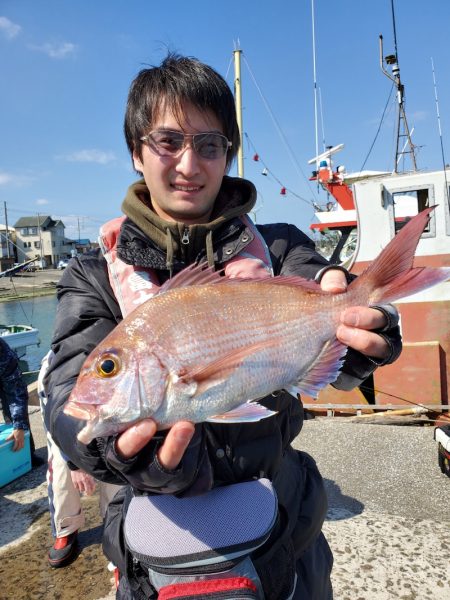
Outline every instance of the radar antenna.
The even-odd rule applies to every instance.
[[[398,105],[396,147],[394,168],[394,172],[397,173],[400,160],[406,155],[410,155],[414,172],[417,170],[415,151],[416,146],[412,143],[411,132],[408,125],[405,109],[404,94],[404,86],[401,81],[397,47],[394,7],[393,0],[391,0],[395,53],[383,57],[383,36],[379,35],[380,53],[380,65],[382,72],[395,84],[397,91],[397,101]],[[385,63],[391,67],[392,74],[388,72],[384,65]]]

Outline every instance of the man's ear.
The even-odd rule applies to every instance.
[[[136,150],[134,150],[133,153],[132,157],[135,170],[141,173],[143,173],[143,164],[141,159],[138,154]]]

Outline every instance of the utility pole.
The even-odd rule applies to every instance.
[[[40,268],[43,269],[43,252],[42,241],[41,230],[40,215],[39,213],[37,214],[38,220],[38,229],[40,244]]]
[[[4,200],[4,210],[5,220],[6,236],[7,256],[7,258],[10,258],[10,254],[9,237],[8,221],[6,200],[5,202]]]

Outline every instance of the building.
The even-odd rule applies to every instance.
[[[2,271],[12,267],[16,261],[16,255],[14,246],[15,236],[15,232],[14,228],[8,226],[8,229],[5,224],[0,224],[0,271]]]
[[[60,259],[70,256],[75,248],[75,241],[65,238],[65,226],[61,220],[54,220],[51,216],[41,215],[32,217],[22,217],[14,225],[16,232],[17,258],[19,262],[35,258],[39,259],[39,265],[43,268],[56,266]]]

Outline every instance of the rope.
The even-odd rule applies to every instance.
[[[256,154],[258,154],[258,158],[259,162],[261,162],[264,167],[265,171],[265,175],[274,180],[283,188],[291,194],[300,200],[306,203],[314,208],[314,202],[306,199],[290,189],[278,179],[272,171],[268,167],[257,151],[253,143],[247,133],[244,133],[245,136],[249,145]]]
[[[376,134],[374,139],[367,154],[362,166],[360,169],[361,172],[363,170],[370,155],[373,149],[381,129],[381,127],[383,123],[386,112],[391,100],[393,90],[395,86],[392,84],[389,94],[388,99],[384,108]]]
[[[312,195],[315,195],[311,187],[309,180],[304,173],[299,164],[291,147],[285,137],[278,122],[273,113],[257,82],[255,77],[244,55],[243,57],[254,84],[272,120],[280,138],[285,146],[287,150],[295,169],[299,175],[303,178],[307,185]]]

